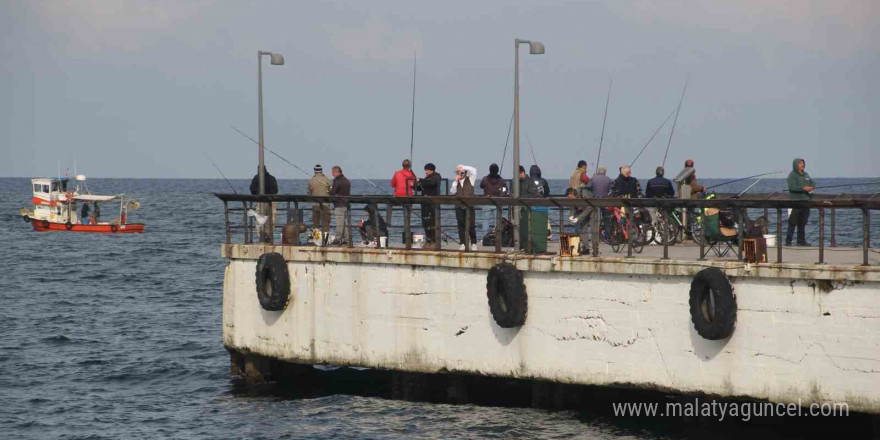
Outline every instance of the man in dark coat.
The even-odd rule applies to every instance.
[[[508,194],[507,182],[499,175],[499,165],[492,163],[489,168],[489,174],[483,177],[480,184],[480,188],[483,189],[483,196],[498,197],[507,196]]]
[[[422,222],[425,232],[425,242],[422,248],[431,249],[437,249],[437,244],[435,237],[436,234],[434,204],[429,202],[421,202],[421,210]],[[421,191],[423,196],[439,196],[442,182],[442,178],[440,174],[436,172],[436,167],[433,163],[429,163],[424,166],[425,177],[418,180],[417,184]]]
[[[675,192],[671,181],[663,176],[665,171],[661,165],[656,168],[656,177],[648,181],[645,192],[645,196],[649,198],[671,198],[675,197]]]
[[[614,197],[625,198],[638,198],[641,191],[640,185],[637,179],[631,176],[631,170],[629,166],[625,165],[620,168],[620,174],[612,183],[611,195]]]
[[[278,194],[278,187],[276,178],[270,174],[264,165],[264,184],[265,194]],[[259,194],[259,165],[258,170],[256,175],[253,178],[249,188],[252,195],[256,195]]]
[[[334,214],[336,221],[336,227],[337,237],[334,244],[345,244],[349,243],[350,237],[349,229],[345,225],[345,221],[347,213],[347,196],[351,196],[351,186],[350,181],[346,178],[342,172],[341,167],[335,165],[332,169],[332,174],[334,177],[330,191],[330,196],[341,197],[334,202]]]
[[[360,234],[364,243],[368,245],[371,240],[379,240],[379,237],[388,237],[388,228],[385,219],[377,211],[376,213],[371,205],[366,205],[365,210],[367,215],[367,219],[359,221],[358,225]],[[374,218],[378,224],[378,228],[374,223]]]
[[[788,190],[790,194],[790,198],[796,200],[810,200],[816,184],[805,170],[805,161],[800,158],[794,158],[792,165],[793,169],[787,179]],[[797,231],[797,242],[798,246],[808,246],[805,235],[805,229],[809,220],[810,208],[793,208],[789,217],[785,245],[791,245],[795,231]]]

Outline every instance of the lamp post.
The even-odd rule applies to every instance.
[[[529,54],[545,54],[545,49],[543,43],[535,41],[531,41],[515,39],[515,76],[514,99],[514,136],[513,159],[513,195],[516,200],[520,197],[519,171],[520,165],[520,159],[519,144],[520,140],[519,119],[519,44],[529,44]],[[514,216],[514,224],[517,228],[520,222],[519,213],[519,209],[514,209],[513,218]]]
[[[258,136],[259,143],[258,156],[259,194],[262,195],[265,193],[264,147],[263,122],[262,87],[262,81],[261,60],[264,55],[270,56],[270,61],[271,65],[284,65],[284,59],[282,55],[265,51],[258,51]]]

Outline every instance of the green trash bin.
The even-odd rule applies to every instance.
[[[529,251],[529,238],[531,238],[531,253],[547,253],[547,229],[549,212],[547,207],[532,207],[530,212],[527,207],[520,207],[520,240],[519,249]]]

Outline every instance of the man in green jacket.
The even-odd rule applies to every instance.
[[[796,200],[810,200],[815,186],[814,182],[805,170],[805,161],[800,158],[795,158],[793,162],[793,170],[789,175],[787,179],[788,189],[791,199]],[[795,229],[797,229],[797,246],[808,246],[805,236],[805,227],[809,220],[810,208],[794,208],[791,212],[788,223],[788,227],[785,244],[791,246],[792,240]]]

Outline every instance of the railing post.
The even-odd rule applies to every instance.
[[[700,246],[699,249],[699,261],[704,261],[706,255],[705,251],[706,237],[706,223],[705,225],[706,212],[705,208],[699,208],[700,214],[699,216],[701,224],[700,233],[704,236],[699,239]],[[696,237],[691,237],[694,238],[696,241]]]
[[[669,260],[668,245],[672,237],[667,236],[663,244],[663,255],[662,260]],[[662,207],[657,210],[658,215],[661,215],[662,212],[667,221],[664,221],[663,224],[668,224],[668,219],[673,216],[671,208],[668,212],[670,214],[667,216],[665,215],[667,211],[665,207]],[[654,233],[656,238],[658,233],[662,232],[655,230]],[[663,231],[662,233],[668,232],[669,231]]]
[[[344,226],[348,238],[347,242],[346,247],[351,248],[353,247],[354,240],[352,224],[351,213],[351,203],[346,200],[346,211],[344,217]]]
[[[831,234],[830,241],[830,247],[836,247],[836,212],[835,208],[830,208],[830,230]]]
[[[592,212],[591,222],[593,226],[591,231],[592,239],[592,257],[598,257],[599,253],[599,232],[601,216],[600,212],[601,212],[600,208],[592,207],[593,213]]]
[[[527,246],[527,251],[530,255],[532,253],[533,245],[533,240],[531,228],[531,213],[532,211],[531,206],[526,206],[526,224]]]
[[[740,225],[737,232],[737,238],[738,242],[737,255],[738,261],[743,262],[743,246],[744,236],[743,229],[746,225],[744,223],[744,218],[748,216],[746,211],[745,216],[743,209],[734,208],[735,215],[737,217],[735,221]],[[720,213],[719,215],[719,228],[720,226]]]
[[[404,205],[404,230],[405,246],[407,250],[411,250],[412,248],[411,221],[411,214],[412,206],[411,202],[406,202]]]
[[[870,229],[869,210],[866,208],[862,208],[863,222],[863,266],[869,266],[869,258],[870,236]]]
[[[625,205],[626,211],[627,227],[626,236],[628,237],[627,242],[627,258],[633,257],[633,246],[632,246],[634,238],[631,233],[634,229],[637,233],[638,229],[633,225],[632,214],[633,207]]]
[[[560,247],[561,245],[561,238],[564,233],[564,225],[565,227],[564,219],[564,209],[562,206],[558,206],[559,215],[558,236],[560,243]]]
[[[228,202],[224,200],[223,202],[224,208],[224,218],[225,230],[226,244],[230,244],[231,238],[230,234],[229,215],[228,206]]]
[[[247,214],[248,209],[247,202],[244,201],[242,202],[243,206],[242,213],[243,217],[244,239],[244,243],[248,244],[252,243],[251,231],[249,221]]]
[[[442,221],[441,216],[442,212],[440,203],[435,203],[430,206],[434,211],[434,218],[433,220],[435,224],[434,231],[434,242],[437,250],[442,250],[442,243],[441,239],[442,233],[441,229],[442,225]]]
[[[370,215],[370,219],[372,227],[376,230],[376,243],[375,247],[380,249],[381,245],[381,231],[379,227],[378,216],[379,218],[378,208],[378,204],[372,201],[370,204],[371,211]],[[368,236],[371,231],[367,230],[368,235],[366,238],[369,242],[373,237]],[[390,226],[392,219],[389,217],[388,220]],[[389,236],[386,240],[386,245],[388,245],[387,241],[388,241]],[[352,233],[352,242],[354,239]]]
[[[503,229],[503,214],[501,205],[496,205],[496,214],[495,239],[495,250],[498,254],[502,251]]]
[[[825,209],[821,207],[819,209],[819,264],[824,264],[824,252],[825,248],[824,244],[825,232]]]
[[[274,202],[270,201],[266,206],[268,207],[267,218],[266,238],[266,242],[270,244],[274,244],[274,228],[275,206]]]
[[[460,237],[465,245],[465,252],[470,252],[471,248],[470,230],[471,226],[476,226],[471,224],[474,222],[471,218],[470,213],[469,205],[468,205],[462,201],[463,208],[465,219],[464,238]]]
[[[782,248],[783,244],[782,225],[782,208],[776,208],[777,214],[776,235],[777,257],[777,263],[782,263]]]

